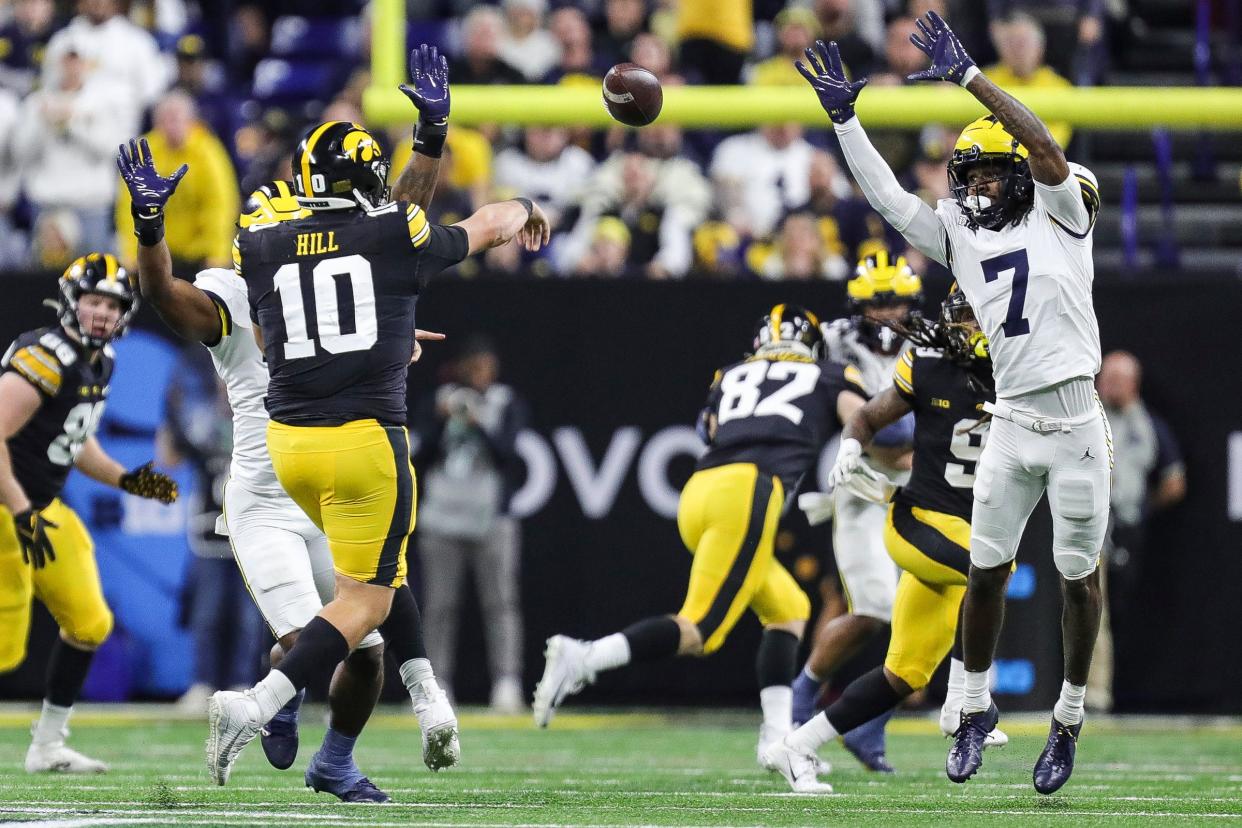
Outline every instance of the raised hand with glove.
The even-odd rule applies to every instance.
[[[411,51],[409,62],[411,84],[403,84],[398,87],[413,103],[419,114],[413,137],[415,152],[435,158],[441,156],[446,137],[450,106],[450,96],[447,59],[439,53],[437,47],[424,44]]]
[[[801,61],[795,61],[795,66],[816,92],[821,104],[834,123],[844,124],[854,117],[854,104],[862,89],[869,82],[865,78],[852,82],[846,76],[836,42],[817,41],[814,47],[805,49],[806,65]]]
[[[180,181],[188,171],[188,165],[183,164],[169,176],[164,177],[157,172],[147,139],[141,138],[120,146],[117,161],[118,168],[131,198],[131,210],[135,224],[135,234],[140,244],[148,247],[156,244],[164,237],[164,208],[176,189]]]
[[[912,81],[935,80],[956,83],[964,88],[980,71],[948,25],[935,11],[928,11],[925,18],[915,21],[922,35],[912,34],[909,40],[933,61],[928,69],[909,75],[907,79]]]

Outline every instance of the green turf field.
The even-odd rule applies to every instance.
[[[945,825],[1012,824],[1024,826],[1242,824],[1242,724],[1113,719],[1087,723],[1074,779],[1055,797],[1040,797],[1030,787],[1030,772],[1047,727],[1041,717],[1002,720],[1014,739],[1008,748],[989,752],[980,776],[963,786],[952,785],[942,775],[946,746],[929,719],[898,719],[890,730],[890,756],[900,771],[894,778],[866,774],[836,745],[823,752],[834,764],[832,797],[792,795],[779,777],[761,771],[755,763],[753,717],[749,714],[563,714],[546,733],[534,730],[527,719],[465,714],[462,718],[463,765],[436,775],[422,768],[415,720],[395,710],[377,716],[359,744],[359,765],[395,799],[389,806],[347,806],[302,787],[301,771],[322,734],[318,709],[304,717],[303,752],[293,770],[279,773],[267,765],[257,742],[246,749],[225,789],[210,785],[203,763],[204,722],[172,718],[163,708],[86,708],[74,719],[73,745],[112,764],[111,774],[86,778],[30,777],[20,770],[34,708],[0,708],[0,821],[23,820],[46,826],[132,825],[591,826]]]

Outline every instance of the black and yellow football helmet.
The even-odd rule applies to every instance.
[[[823,358],[824,340],[818,317],[810,311],[798,305],[781,303],[774,306],[761,319],[756,326],[752,347],[757,354],[762,349],[788,348],[817,360]]]
[[[249,195],[243,205],[239,219],[239,227],[244,229],[257,224],[270,224],[309,216],[312,212],[298,201],[289,182],[281,180],[274,180],[261,185]]]
[[[298,197],[304,199],[303,205],[312,209],[329,209],[355,206],[373,210],[391,201],[390,189],[387,183],[390,163],[380,144],[371,133],[359,124],[341,121],[333,121],[314,126],[304,133],[293,154],[294,190]]]
[[[948,164],[948,176],[952,193],[971,227],[998,230],[1008,223],[1020,221],[1032,207],[1034,187],[1028,161],[1029,152],[1000,122],[994,115],[986,115],[967,125],[957,140]],[[970,170],[983,163],[995,168],[995,175],[987,179],[1001,181],[1001,197],[996,204],[985,196],[972,193],[969,178]]]
[[[133,279],[112,254],[91,253],[73,261],[59,279],[56,305],[61,325],[70,330],[77,332],[83,344],[90,348],[101,348],[110,341],[122,335],[139,306],[138,291]],[[78,315],[79,299],[86,294],[98,294],[113,297],[120,302],[122,309],[121,317],[113,330],[104,337],[92,336],[86,326],[82,325]]]
[[[898,318],[888,320],[906,324],[913,315],[917,315],[923,298],[921,278],[914,272],[903,256],[894,256],[887,250],[881,249],[859,261],[853,278],[847,282],[847,300],[855,330],[863,344],[877,352],[889,355],[897,353],[901,345],[901,339],[892,328],[870,317],[867,310],[905,306],[908,310]]]

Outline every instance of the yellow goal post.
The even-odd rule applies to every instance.
[[[1020,99],[1042,117],[1081,128],[1137,131],[1160,127],[1183,130],[1242,131],[1242,87],[1085,87],[1060,89],[1022,89]],[[830,125],[814,94],[806,87],[683,86],[664,88],[664,107],[657,122],[692,127],[745,128],[767,123],[795,122],[826,128]],[[603,107],[599,89],[566,86],[452,86],[452,122],[457,124],[572,125],[599,127],[615,124]],[[406,81],[406,24],[404,0],[374,0],[372,27],[371,83],[364,93],[364,111],[369,125],[384,126],[413,122],[415,110],[396,86]],[[964,124],[985,113],[983,107],[962,90],[944,83],[904,87],[867,87],[856,106],[861,120],[869,127],[917,129],[929,123]]]

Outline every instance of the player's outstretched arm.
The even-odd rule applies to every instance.
[[[1053,187],[1066,181],[1070,172],[1064,153],[1044,123],[1027,107],[993,83],[980,71],[946,23],[935,11],[929,11],[917,24],[921,34],[911,35],[910,41],[931,59],[931,66],[926,70],[910,75],[909,80],[936,80],[957,83],[972,93],[1029,152],[1029,163],[1033,180]]]
[[[117,160],[118,169],[131,197],[138,247],[137,257],[139,290],[142,297],[151,303],[162,320],[176,333],[184,338],[212,345],[219,341],[222,331],[220,316],[215,304],[204,292],[190,283],[173,277],[171,255],[164,237],[164,208],[181,178],[188,169],[185,165],[168,177],[159,176],[145,138],[121,146]]]
[[[911,245],[942,264],[947,264],[944,231],[934,211],[915,195],[904,190],[885,161],[870,143],[854,111],[854,103],[868,80],[862,79],[852,82],[848,80],[835,42],[817,41],[814,48],[805,50],[806,63],[796,61],[796,68],[811,85],[831,120],[848,166],[871,206],[907,239]]]
[[[166,504],[174,502],[178,496],[178,488],[176,482],[166,475],[153,469],[153,463],[149,462],[128,472],[120,463],[106,453],[95,436],[91,436],[83,444],[74,460],[75,467],[94,480],[143,498],[154,499]]]
[[[842,433],[842,439],[856,439],[861,446],[865,446],[873,440],[876,433],[900,419],[912,410],[911,406],[894,388],[890,387],[857,409],[853,416],[848,420]]]
[[[527,251],[535,252],[550,241],[550,222],[540,207],[528,199],[519,198],[485,205],[468,218],[454,225],[466,231],[470,255],[504,244],[515,238]]]
[[[450,107],[450,97],[447,60],[435,47],[424,44],[411,51],[409,62],[411,85],[402,84],[399,88],[413,103],[419,114],[413,135],[413,152],[393,185],[393,197],[397,200],[411,202],[426,211],[432,199],[438,178],[443,147],[446,140]]]

